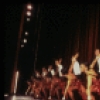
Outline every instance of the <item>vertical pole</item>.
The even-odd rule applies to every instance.
[[[40,16],[39,25],[39,26],[37,34],[38,34],[36,47],[35,54],[34,67],[34,71],[35,71],[37,60],[37,55],[39,42],[40,36],[41,23],[41,18]],[[38,7],[37,20],[38,20],[39,15],[41,12],[40,13],[41,7],[41,5],[39,3]],[[38,25],[37,24],[37,26],[38,26]]]
[[[17,70],[15,80],[14,90],[14,94],[16,94],[17,90],[17,85],[19,76],[19,72]]]
[[[20,42],[23,29],[24,17],[25,11],[25,7],[24,5],[23,10],[21,17],[20,27],[18,35],[18,39],[17,46],[16,55],[14,65],[13,73],[11,83],[11,88],[10,93],[13,94],[14,92],[15,78],[17,68],[18,62],[18,58],[20,47]]]

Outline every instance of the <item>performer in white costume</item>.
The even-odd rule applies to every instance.
[[[72,80],[78,78],[80,78],[81,73],[81,69],[78,61],[77,60],[78,56],[79,58],[79,53],[77,53],[73,56],[72,57],[72,62],[68,72],[68,76],[73,75],[72,76],[71,78],[68,77],[68,80],[67,85],[65,89],[65,92],[63,96],[62,100],[65,100],[65,97],[67,92]],[[72,100],[74,100],[73,94],[71,97]],[[76,76],[76,77],[75,78],[75,76]]]

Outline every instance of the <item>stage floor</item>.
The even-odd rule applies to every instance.
[[[40,99],[42,98],[37,99],[32,97],[33,96],[4,96],[4,100],[45,100],[45,99]],[[95,96],[95,100],[100,100],[100,96]],[[75,98],[75,100],[83,100],[80,98]],[[59,100],[54,98],[52,99],[50,100]],[[49,100],[47,98],[46,100]],[[69,100],[71,99],[66,99]]]
[[[29,96],[8,96],[4,97],[4,100],[44,100],[42,99],[34,99],[33,97]]]
[[[30,96],[6,96],[5,95],[4,100],[46,100],[44,99],[37,99]],[[59,100],[57,99],[50,99],[53,100]]]

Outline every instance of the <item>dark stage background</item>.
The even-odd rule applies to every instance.
[[[25,31],[29,31],[29,35],[27,37],[28,41],[24,48],[20,48],[19,54],[18,67],[17,65],[19,72],[20,70],[20,77],[18,85],[18,93],[24,93],[26,88],[27,88],[26,80],[28,80],[34,71],[34,63],[36,50],[37,38],[38,40],[37,36],[39,33],[39,40],[37,56],[37,60],[36,69],[40,69],[45,66],[46,68],[48,64],[50,64],[54,63],[54,58],[58,57],[59,56],[63,58],[63,64],[68,70],[70,64],[71,56],[77,51],[79,51],[80,55],[79,60],[81,62],[86,62],[90,63],[94,56],[94,51],[96,47],[100,48],[100,4],[48,4],[43,4],[40,8],[40,12],[42,12],[38,15],[38,4],[32,4],[34,5],[34,9],[32,12],[33,14],[29,23],[25,19],[24,22],[22,37],[23,40]],[[9,93],[13,71],[16,54],[17,43],[18,39],[18,35],[20,24],[21,18],[21,14],[23,10],[23,5],[8,5],[6,6],[5,17],[5,33],[6,31],[5,40],[5,56],[4,60],[5,68],[5,92]]]

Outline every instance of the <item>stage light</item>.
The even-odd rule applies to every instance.
[[[24,39],[24,43],[27,43],[27,39]]]
[[[7,95],[9,94],[4,94],[5,97],[9,96]]]
[[[29,11],[27,11],[27,16],[31,16],[31,12]]]
[[[28,32],[25,32],[25,35],[28,35]]]
[[[32,9],[32,5],[30,4],[28,4],[27,7],[28,10],[31,10]]]
[[[21,45],[21,48],[25,46],[23,45]]]
[[[30,18],[27,18],[27,21],[30,21]]]

